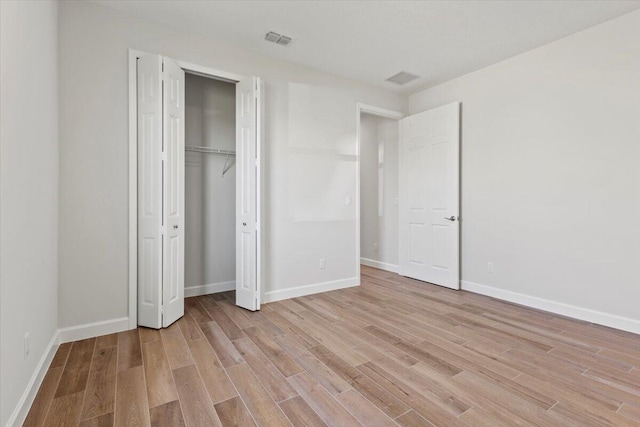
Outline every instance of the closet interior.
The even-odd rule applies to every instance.
[[[236,259],[235,223],[236,219],[236,174],[235,165],[236,133],[235,122],[236,84],[187,73],[185,84],[185,249],[185,296],[189,296],[235,289]]]

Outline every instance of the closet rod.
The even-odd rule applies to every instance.
[[[226,150],[213,148],[209,147],[199,146],[185,146],[185,151],[199,152],[204,153],[216,154],[231,155],[236,155],[236,152],[231,150]]]

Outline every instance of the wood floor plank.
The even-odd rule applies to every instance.
[[[638,422],[640,425],[640,400],[637,405],[633,405],[626,403],[622,405],[618,410],[617,413],[629,419]]]
[[[251,415],[240,397],[237,396],[227,400],[216,404],[215,409],[220,419],[223,426],[236,427],[247,427],[256,425]]]
[[[610,358],[633,365],[638,368],[640,368],[640,355],[631,355],[623,353],[607,348],[601,348],[597,353]]]
[[[116,390],[117,352],[116,347],[111,346],[94,351],[92,362],[87,385],[84,397],[84,401],[81,419],[84,420],[96,417],[114,411],[115,394]]]
[[[411,410],[396,418],[395,420],[400,426],[405,427],[419,427],[434,426],[434,425],[414,411]]]
[[[200,326],[204,335],[215,352],[220,361],[225,368],[238,364],[245,363],[243,359],[226,335],[225,335],[215,321],[209,321],[211,322],[201,323]]]
[[[250,314],[250,318],[254,325],[262,329],[266,333],[271,336],[276,336],[281,335],[285,332],[270,320],[261,312],[253,312]]]
[[[74,426],[79,425],[82,406],[83,392],[76,392],[78,393],[68,394],[53,399],[44,423],[44,426]]]
[[[117,377],[115,415],[115,426],[150,426],[149,410],[143,366],[137,366],[118,372]]]
[[[185,424],[180,404],[178,400],[176,400],[158,406],[154,408],[150,409],[150,419],[151,427],[185,427]]]
[[[162,341],[153,341],[142,345],[143,358],[149,407],[154,408],[158,406],[178,399],[177,393],[166,353]]]
[[[357,420],[309,375],[305,371],[294,376],[289,377],[288,380],[306,402],[320,417],[328,426],[357,426],[362,424]]]
[[[240,329],[244,329],[249,327],[254,326],[254,324],[250,317],[251,312],[240,309],[236,306],[224,298],[215,302],[233,321]]]
[[[110,334],[97,337],[96,340],[96,345],[95,349],[98,350],[105,349],[103,348],[113,347],[117,346],[118,342],[118,336],[115,332],[114,334]]]
[[[382,387],[369,377],[365,375],[358,369],[348,364],[324,346],[318,346],[310,350],[323,362],[346,381],[355,389],[390,417],[394,418],[404,413],[410,409],[407,405],[391,393]]]
[[[139,332],[139,336],[141,344],[143,344],[151,342],[160,340],[160,331],[155,329],[152,329],[144,327],[139,327],[138,330]]]
[[[242,364],[229,367],[227,371],[230,377],[242,399],[246,404],[248,409],[256,421],[260,425],[273,426],[287,426],[291,425],[282,411],[259,381],[247,364]]]
[[[55,393],[64,368],[63,366],[57,366],[59,367],[50,368],[47,372],[38,391],[23,425],[23,427],[37,427],[44,426],[44,422]]]
[[[190,341],[204,337],[201,330],[191,316],[187,313],[182,317],[177,322],[181,330],[186,341]]]
[[[118,372],[142,365],[142,356],[139,332],[137,329],[118,333]]]
[[[276,341],[262,330],[254,326],[250,328],[245,329],[246,333],[256,345],[272,362],[285,377],[291,376],[303,371],[302,367],[278,345]]]
[[[199,375],[197,368],[193,365],[189,365],[172,371],[173,373],[177,390],[182,407],[185,423],[187,427],[209,426],[222,426],[211,401]]]
[[[332,395],[338,394],[351,388],[350,384],[319,360],[301,344],[296,340],[286,336],[275,337],[276,342],[296,360],[300,366],[326,389]]]
[[[432,423],[436,425],[460,426],[465,425],[453,415],[430,400],[426,398],[416,390],[392,374],[389,373],[372,362],[368,362],[358,367],[362,372],[391,394]]]
[[[191,298],[185,298],[185,314],[189,314],[194,320],[198,324],[212,321],[213,320],[210,315],[206,312],[205,308],[199,302],[195,296]]]
[[[96,340],[94,337],[86,340],[77,341],[72,344],[68,358],[66,363],[55,394],[56,398],[63,396],[80,392],[85,390],[88,378],[92,358]]]
[[[218,305],[214,303],[211,307],[205,309],[227,336],[232,341],[236,339],[243,338],[245,335],[243,331],[233,321]]]
[[[336,400],[344,407],[364,426],[398,426],[395,422],[368,400],[355,390],[352,389],[335,396]]]
[[[308,348],[320,345],[320,343],[289,320],[284,318],[281,314],[274,310],[272,311],[265,311],[264,315],[268,319],[291,337],[297,340],[304,346]]]
[[[582,426],[605,426],[628,427],[637,427],[638,423],[625,417],[617,413],[605,411],[599,411],[589,408],[577,407],[570,403],[560,402],[550,410],[551,413],[559,415],[561,420],[557,425],[565,425],[569,423]]]
[[[477,407],[473,407],[466,411],[466,412],[459,416],[460,421],[461,420],[470,426],[475,426],[510,427],[510,425],[497,419],[491,416]]]
[[[215,353],[206,339],[202,338],[188,343],[190,350],[206,389],[212,402],[217,403],[231,398],[238,395],[236,390]]]
[[[114,427],[114,413],[110,412],[96,417],[85,420],[80,422],[79,427]]]
[[[299,395],[293,398],[283,402],[280,402],[279,405],[294,427],[323,427],[327,425],[306,402]]]
[[[496,384],[491,382],[489,377],[482,377],[472,372],[465,371],[452,378],[455,382],[461,384],[467,391],[477,394],[481,394],[495,402],[506,410],[511,412],[514,424],[519,425],[533,425],[537,426],[541,425],[550,426],[555,425],[552,418],[547,415],[546,410],[534,404],[518,395],[512,393]]]
[[[160,330],[161,339],[171,368],[173,370],[186,366],[194,364],[189,348],[180,328],[176,323],[175,323],[167,328]]]
[[[297,395],[297,394],[285,379],[281,373],[249,338],[245,337],[234,341],[233,343],[237,350],[271,396],[275,402],[278,402],[289,399]]]
[[[51,363],[49,368],[63,367],[66,363],[71,347],[73,343],[69,342],[65,343],[59,345],[55,355]]]

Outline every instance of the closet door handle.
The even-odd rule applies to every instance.
[[[243,226],[246,226],[248,224],[245,222],[243,222]]]
[[[174,229],[178,229],[180,227],[178,225],[174,225],[173,227]]]

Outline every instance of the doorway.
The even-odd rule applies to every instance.
[[[130,51],[129,77],[130,99],[130,278],[129,326],[167,327],[184,314],[184,297],[236,289],[236,305],[253,311],[260,308],[261,270],[260,183],[261,165],[262,83],[259,78],[239,76],[141,52]]]
[[[400,113],[358,103],[357,114],[358,163],[358,206],[357,243],[358,253],[356,262],[360,271],[360,264],[393,272],[398,271],[398,227],[399,121],[404,115]]]
[[[360,274],[360,265],[366,265],[430,283],[454,289],[460,289],[460,220],[459,213],[460,183],[460,103],[456,102],[405,117],[400,113],[361,104],[357,106],[358,173],[357,256],[356,262]]]

